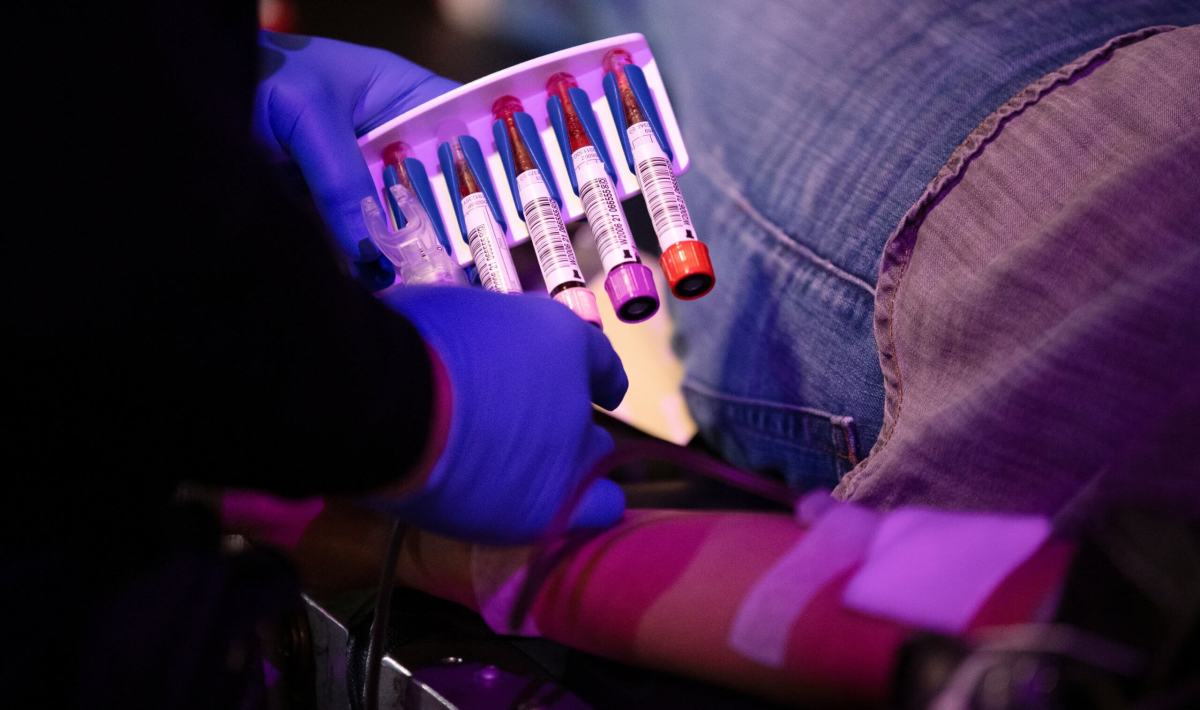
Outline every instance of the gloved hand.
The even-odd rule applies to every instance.
[[[448,374],[450,411],[448,437],[422,491],[397,500],[375,499],[374,504],[428,530],[470,540],[493,543],[528,542],[544,531],[577,483],[614,444],[610,435],[592,421],[591,401],[611,410],[620,403],[629,385],[623,366],[604,334],[550,299],[519,295],[502,295],[477,289],[413,286],[390,293],[384,299],[416,326]],[[624,495],[615,482],[597,480],[583,497],[572,520],[571,527],[608,527],[623,517]]]
[[[253,119],[254,133],[270,152],[294,159],[315,199],[319,211],[355,268],[355,276],[375,290],[391,284],[394,273],[370,240],[359,211],[362,198],[376,195],[375,186],[356,143],[356,137],[396,116],[451,89],[458,85],[387,51],[328,39],[261,31],[259,37],[260,79],[256,94]]]

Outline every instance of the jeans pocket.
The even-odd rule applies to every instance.
[[[859,462],[859,455],[855,420],[850,416],[834,414],[820,409],[729,394],[692,381],[684,381],[683,388],[688,405],[705,441],[733,464],[780,479],[792,488],[800,490],[822,487],[831,488]]]

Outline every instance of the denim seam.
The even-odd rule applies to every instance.
[[[707,385],[702,384],[688,378],[681,385],[684,389],[688,389],[698,394],[719,400],[732,403],[763,407],[806,414],[820,417],[835,422],[842,417],[826,411],[809,407],[723,393]]]
[[[714,152],[705,151],[704,155],[710,159],[705,161],[705,169],[698,172],[727,197],[758,226],[777,238],[780,243],[799,254],[811,263],[842,280],[864,291],[872,296],[876,294],[875,288],[865,280],[843,269],[800,242],[786,232],[783,228],[761,212],[734,185],[736,181],[724,167],[722,161]],[[713,176],[711,172],[719,172],[720,176]]]
[[[833,422],[841,432],[844,440],[844,444],[845,458],[848,462],[851,469],[859,463],[857,448],[857,439],[855,431],[855,419],[851,416],[835,417]]]
[[[898,425],[904,397],[903,384],[895,341],[895,310],[901,288],[918,239],[918,233],[924,221],[945,195],[959,183],[970,165],[999,134],[1007,123],[1057,88],[1081,74],[1110,59],[1117,49],[1177,28],[1169,24],[1144,28],[1112,38],[1097,48],[1034,81],[983,120],[954,151],[920,197],[905,214],[886,242],[881,256],[876,294],[875,333],[885,388],[884,421],[879,436],[867,458],[843,478],[838,491],[839,497],[849,500],[863,480],[871,475],[871,459],[878,460],[874,455],[885,447]]]
[[[859,462],[853,429],[855,419],[850,416],[833,414],[821,409],[723,393],[707,385],[691,380],[685,380],[680,387],[691,393],[713,401],[711,406],[742,412],[752,409],[768,410],[786,415],[799,421],[801,429],[791,436],[774,433],[748,422],[741,424],[743,435],[757,437],[774,445],[794,446],[799,451],[826,456],[830,475],[817,482],[810,477],[805,486],[818,485],[828,489],[834,487]],[[812,436],[802,432],[813,426],[828,427],[823,437]],[[789,476],[789,485],[800,485]]]

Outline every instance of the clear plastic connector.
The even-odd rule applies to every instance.
[[[399,183],[388,188],[394,205],[403,213],[407,225],[396,231],[391,231],[375,197],[364,198],[360,205],[363,218],[371,238],[385,256],[395,264],[399,281],[406,285],[443,285],[466,286],[467,282],[465,274],[441,246],[423,207],[414,193]]]

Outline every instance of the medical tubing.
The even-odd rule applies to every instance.
[[[581,480],[555,515],[540,542],[535,545],[527,573],[509,617],[509,629],[514,632],[521,627],[544,580],[564,555],[603,530],[584,531],[571,535],[564,547],[560,542],[580,501],[593,483],[623,465],[646,460],[655,460],[672,463],[685,470],[726,484],[793,508],[798,500],[798,494],[781,484],[775,483],[720,461],[708,455],[661,441],[648,440],[621,443],[616,449],[600,459]]]
[[[386,632],[389,621],[392,591],[394,586],[395,569],[398,561],[405,530],[403,523],[397,519],[390,530],[388,546],[383,559],[373,617],[370,628],[365,674],[363,705],[366,710],[378,710],[378,699],[382,660],[386,638]]]

